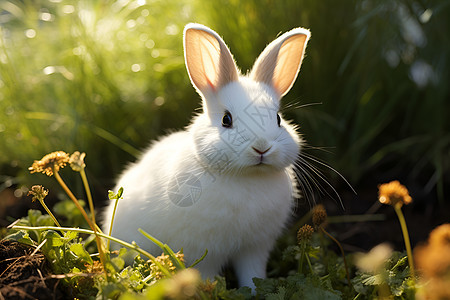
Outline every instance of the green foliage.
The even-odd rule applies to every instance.
[[[333,290],[328,287],[327,284],[320,280],[319,278],[311,276],[306,277],[302,274],[297,274],[286,277],[288,278],[274,279],[268,279],[264,280],[258,279],[254,279],[257,286],[257,293],[265,296],[265,299],[270,299],[274,300],[279,299],[329,299],[329,300],[342,299],[340,291]]]
[[[300,126],[310,146],[333,148],[333,153],[315,153],[345,175],[354,184],[381,164],[392,170],[400,167],[414,170],[407,175],[416,180],[422,172],[429,172],[435,176],[438,187],[439,197],[443,200],[443,176],[450,168],[450,124],[446,115],[450,109],[448,80],[450,44],[447,30],[441,30],[449,27],[450,6],[448,1],[433,1],[423,2],[411,0],[383,1],[364,1],[346,0],[333,3],[320,1],[278,1],[266,0],[236,1],[220,0],[216,1],[199,1],[197,9],[210,26],[222,34],[244,71],[250,69],[254,59],[266,45],[280,33],[298,26],[310,28],[312,35],[298,80],[283,102],[300,104],[323,103],[319,106],[294,109],[289,107],[286,111]]]
[[[65,199],[65,200],[58,202],[54,205],[53,210],[58,217],[66,219],[64,223],[74,227],[86,227],[87,223],[84,219],[80,211],[76,207],[74,203],[70,199]],[[85,203],[83,200],[79,200],[82,207],[85,207]]]
[[[37,210],[29,210],[27,217],[22,218],[14,225],[19,225],[35,227],[42,226],[53,226],[54,224],[52,218],[48,215],[42,215],[41,211]],[[36,245],[42,242],[42,237],[40,232],[36,231],[31,231],[27,232],[23,231],[19,231],[10,234],[4,238],[10,238],[29,245]]]
[[[450,109],[448,80],[450,44],[447,32],[450,6],[448,1],[431,1],[399,0],[387,2],[346,0],[333,3],[291,0],[209,1],[190,0],[144,1],[84,0],[40,1],[2,1],[0,40],[0,111],[4,117],[0,121],[0,153],[0,170],[8,184],[27,182],[26,170],[34,158],[62,146],[69,152],[78,148],[90,154],[89,163],[94,174],[103,174],[100,186],[111,185],[111,174],[118,174],[124,162],[133,160],[147,144],[170,128],[180,128],[188,124],[199,101],[185,71],[182,49],[182,28],[188,22],[201,22],[213,28],[225,38],[245,74],[263,47],[281,32],[300,26],[311,28],[312,36],[300,76],[290,93],[285,98],[286,114],[298,124],[310,145],[335,149],[332,153],[314,153],[345,175],[353,184],[380,165],[390,170],[407,167],[409,176],[416,179],[425,174],[437,184],[439,195],[443,200],[444,176],[450,168],[450,124],[446,115]],[[301,105],[319,102],[320,106],[296,108]]]
[[[377,274],[373,274],[358,272],[352,281],[357,292],[359,293],[360,297],[364,297],[368,299],[372,298],[383,285],[387,288],[389,293],[393,295],[395,299],[414,299],[415,291],[416,291],[415,284],[409,275],[410,273],[408,265],[407,256],[401,253],[395,252],[387,262],[384,269]]]
[[[106,268],[109,275],[105,278],[102,274],[98,259],[86,245],[92,237],[86,236],[80,237],[76,228],[67,230],[39,229],[31,229],[34,227],[54,225],[52,219],[47,215],[42,215],[40,211],[30,210],[27,216],[17,221],[16,226],[29,226],[30,230],[18,230],[12,229],[7,237],[28,245],[39,246],[55,274],[63,274],[67,276],[63,281],[71,295],[78,298],[89,299],[179,299],[244,299],[331,299],[372,299],[381,295],[391,295],[396,299],[413,299],[415,294],[415,283],[410,274],[407,258],[403,253],[394,252],[386,262],[383,269],[374,274],[356,271],[352,265],[351,285],[347,283],[342,258],[329,250],[324,234],[314,233],[311,238],[302,240],[296,245],[289,245],[277,260],[289,264],[291,269],[288,275],[264,279],[255,278],[256,294],[252,295],[250,288],[227,289],[224,277],[217,277],[215,281],[201,281],[198,272],[186,267],[180,258],[167,245],[155,240],[166,256],[159,256],[159,262],[174,275],[170,277],[165,276],[157,266],[149,260],[136,256],[132,265],[125,265],[125,259],[129,254],[129,250],[123,248],[113,254],[107,254]],[[353,255],[348,255],[347,260],[352,261]]]
[[[179,10],[178,0],[161,1],[156,4],[141,5],[136,2],[104,0],[74,1],[2,1],[0,5],[4,22],[0,30],[0,110],[4,117],[0,120],[1,150],[0,168],[9,170],[10,175],[28,168],[33,159],[64,145],[65,149],[72,151],[77,147],[93,155],[89,163],[95,174],[117,174],[123,162],[140,154],[137,148],[141,148],[161,133],[162,129],[170,127],[180,127],[186,124],[198,100],[190,84],[184,68],[181,34],[183,26],[188,20],[186,14]],[[96,157],[94,153],[105,153]]]
[[[54,230],[16,230],[12,229],[6,239],[12,239],[31,246],[39,246],[46,258],[51,268],[55,274],[64,274],[68,275],[63,281],[71,293],[77,297],[85,299],[97,296],[103,299],[115,299],[125,292],[142,292],[156,281],[161,275],[160,270],[149,261],[144,260],[137,256],[132,266],[125,266],[124,257],[128,255],[128,250],[124,248],[120,249],[117,254],[110,257],[106,266],[109,275],[106,280],[100,271],[99,261],[93,259],[92,255],[87,251],[86,243],[90,238],[82,239],[74,227],[73,231],[61,231],[62,234]],[[27,217],[21,219],[14,225],[23,226],[38,227],[54,225],[52,219],[47,215],[42,215],[40,211],[30,210]],[[179,266],[173,269],[185,268],[182,262],[176,257]]]

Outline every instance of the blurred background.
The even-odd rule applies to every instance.
[[[424,239],[433,227],[450,219],[450,1],[446,0],[357,0],[326,1],[290,0],[213,0],[117,0],[35,0],[9,1],[1,0],[0,5],[0,226],[5,226],[18,217],[25,215],[28,207],[40,207],[25,196],[31,184],[41,184],[50,189],[50,199],[63,199],[64,195],[53,179],[41,174],[28,174],[28,166],[48,153],[56,150],[85,152],[88,175],[98,208],[106,204],[107,192],[127,163],[136,159],[152,140],[174,129],[180,129],[187,125],[200,105],[200,99],[190,84],[184,65],[182,35],[184,25],[189,22],[203,23],[218,32],[228,44],[243,72],[248,70],[264,47],[281,33],[298,26],[309,28],[312,34],[300,74],[293,88],[283,99],[283,113],[298,124],[309,146],[306,152],[329,165],[343,175],[356,191],[357,196],[336,173],[316,163],[342,198],[344,209],[336,195],[330,198],[318,192],[314,199],[326,205],[330,215],[379,215],[353,224],[341,218],[332,227],[349,250],[370,247],[383,240],[401,241],[400,228],[392,210],[377,204],[377,184],[397,179],[409,188],[415,202],[404,209],[414,244]],[[80,198],[84,197],[81,180],[66,168],[60,172]],[[296,213],[302,217],[313,203],[301,199]]]

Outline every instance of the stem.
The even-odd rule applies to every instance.
[[[61,226],[54,215],[52,213],[49,208],[48,208],[43,200],[41,201],[40,202],[43,207],[51,217],[53,220],[56,226],[61,227]]]
[[[206,256],[208,254],[208,250],[206,249],[204,254],[191,265],[190,264],[189,268],[192,268],[202,261]]]
[[[58,182],[72,201],[73,201],[76,206],[80,211],[87,222],[89,226],[95,234],[97,247],[100,255],[99,254],[101,264],[104,271],[107,276],[107,273],[105,267],[105,254],[103,250],[103,245],[98,235],[97,228],[87,215],[86,212],[74,195],[62,179],[58,172],[57,168],[54,168],[54,175]]]
[[[314,273],[310,259],[308,253],[305,253],[305,257],[306,259],[311,272],[311,274],[315,274]]]
[[[111,236],[112,232],[113,223],[115,216],[117,205],[120,197],[117,197],[115,201],[112,217],[111,216],[111,221],[109,230],[108,235]],[[108,238],[107,243],[107,248],[109,251],[110,247],[110,241]]]
[[[361,294],[362,293],[358,293],[353,299],[354,300],[356,300],[360,298]]]
[[[320,228],[322,232],[335,242],[338,246],[342,255],[345,268],[347,278],[348,282],[349,285],[352,286],[352,284],[350,280],[350,277],[347,263],[344,251],[339,241],[337,240],[330,234],[321,226]]]
[[[91,221],[83,207],[81,206],[79,202],[71,191],[67,186],[59,174],[59,173],[55,168],[54,173],[55,177],[61,186],[69,197],[80,211],[87,222],[90,228],[94,231],[94,226]]]
[[[98,232],[97,235],[117,243],[125,247],[132,249],[141,254],[149,258],[163,273],[169,277],[173,276],[168,270],[157,261],[155,257],[146,251],[142,249],[136,244],[132,244],[121,240],[114,237],[109,236],[103,233]],[[15,225],[10,228],[20,230],[54,230],[71,231],[88,234],[97,234],[93,231],[88,229],[59,227],[47,226],[32,227],[30,226],[21,226]]]
[[[413,281],[415,281],[415,272],[411,247],[409,236],[405,219],[401,209],[401,204],[396,204],[398,205],[394,205],[394,209],[397,215],[400,222],[404,240],[407,253],[410,270],[411,276]]]
[[[303,265],[305,254],[305,249],[304,245],[302,245],[301,254],[300,260],[298,266],[298,273],[302,273],[303,271]]]
[[[94,208],[93,201],[90,189],[85,171],[84,172],[84,168],[81,168],[80,175],[82,179],[85,190],[87,197],[90,209],[92,221],[93,224],[96,224]]]
[[[137,230],[142,234],[148,239],[150,240],[161,248],[167,256],[168,254],[172,261],[175,265],[177,269],[185,269],[185,267],[184,263],[179,260],[176,256],[172,249],[166,244],[164,244],[140,228]]]

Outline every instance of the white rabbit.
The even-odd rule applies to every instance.
[[[187,265],[202,256],[207,248],[208,254],[197,266],[204,278],[212,278],[219,273],[225,264],[231,263],[235,270],[240,285],[254,288],[253,277],[266,277],[266,265],[270,252],[290,217],[297,192],[296,181],[293,169],[301,147],[302,141],[294,126],[283,120],[278,112],[280,107],[280,98],[289,91],[298,74],[310,33],[307,29],[297,28],[282,35],[268,45],[259,57],[248,76],[241,76],[228,48],[218,34],[203,25],[189,23],[184,29],[184,47],[185,61],[191,81],[203,100],[203,110],[185,130],[173,133],[152,144],[143,157],[126,170],[117,183],[117,188],[124,187],[124,197],[118,204],[112,232],[112,236],[128,241],[135,241],[140,247],[158,256],[162,250],[137,231],[141,228],[168,245],[175,251],[183,248]],[[112,202],[104,213],[104,232],[108,232],[113,209]]]

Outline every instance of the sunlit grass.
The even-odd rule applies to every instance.
[[[443,177],[449,166],[450,130],[445,113],[450,111],[448,99],[448,71],[450,42],[443,28],[448,28],[449,6],[432,3],[425,7],[418,2],[402,0],[387,3],[372,1],[342,1],[338,4],[306,1],[174,1],[114,1],[110,0],[82,1],[2,1],[0,20],[0,110],[2,114],[0,121],[0,169],[11,179],[22,177],[31,157],[39,156],[63,145],[68,151],[77,148],[90,153],[91,169],[95,172],[102,170],[105,178],[118,173],[125,161],[133,160],[148,143],[169,128],[180,128],[188,124],[200,100],[189,83],[184,66],[181,35],[183,26],[191,21],[204,23],[222,34],[227,41],[244,73],[250,68],[255,56],[279,33],[298,26],[311,28],[312,37],[299,79],[283,101],[284,105],[316,103],[323,104],[296,109],[294,105],[285,112],[298,123],[310,145],[328,148],[332,153],[315,153],[341,172],[354,184],[381,163],[390,168],[399,167],[410,168],[409,176],[413,179],[429,173],[427,191],[437,184],[440,199],[444,199]],[[412,40],[411,29],[419,37]],[[111,186],[111,180],[102,183]]]
[[[299,102],[299,104],[322,103],[302,109],[288,109],[288,114],[294,117],[311,145],[325,147],[333,154],[321,153],[317,154],[343,173],[354,185],[367,174],[384,163],[389,168],[408,168],[410,180],[423,180],[419,175],[425,173],[430,174],[430,182],[422,182],[430,188],[437,184],[439,198],[443,201],[443,176],[449,168],[450,128],[443,111],[450,112],[448,78],[450,44],[448,34],[450,9],[448,3],[432,1],[425,4],[418,1],[341,1],[337,3],[328,3],[317,1],[245,1],[228,1],[222,0],[199,5],[199,9],[211,23],[212,27],[223,33],[237,59],[246,70],[251,67],[251,57],[259,52],[265,44],[282,31],[298,26],[311,28],[312,36],[299,77],[293,89],[284,99],[285,103]]]
[[[93,157],[91,164],[94,170],[104,169],[105,175],[118,173],[124,160],[132,160],[149,141],[158,136],[163,128],[180,127],[186,124],[190,116],[185,111],[192,111],[198,101],[191,88],[184,70],[184,61],[182,55],[181,31],[189,16],[182,12],[175,13],[178,9],[178,1],[165,1],[151,6],[142,1],[70,1],[14,2],[4,1],[0,4],[4,12],[2,16],[0,55],[2,65],[0,70],[0,108],[5,115],[0,120],[0,132],[2,136],[0,165],[12,165],[16,171],[10,172],[13,176],[25,168],[31,157],[40,155],[63,144],[65,148],[73,150],[76,143],[84,150],[96,149],[96,153],[105,155]],[[105,165],[104,161],[117,162]],[[167,17],[165,22],[161,21],[163,17]]]

